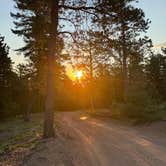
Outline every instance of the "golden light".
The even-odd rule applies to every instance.
[[[71,65],[67,65],[66,68],[66,73],[69,78],[73,81],[82,81],[85,76],[85,71],[82,69],[74,69]]]
[[[83,76],[83,71],[82,70],[79,70],[75,71],[75,74],[76,78],[80,80]]]
[[[85,120],[89,118],[87,116],[83,116],[79,118],[81,119],[79,120]]]

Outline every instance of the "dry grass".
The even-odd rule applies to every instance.
[[[32,114],[31,120],[30,122],[26,122],[20,117],[8,120],[5,121],[0,123],[0,165],[10,165],[11,162],[13,166],[14,165],[17,165],[19,161],[17,160],[22,160],[22,159],[26,153],[27,154],[32,148],[36,146],[36,145],[39,141],[41,137],[42,129],[42,123],[43,123],[42,119],[43,119],[41,114],[34,114],[33,116]]]

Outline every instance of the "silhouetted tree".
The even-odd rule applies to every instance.
[[[102,4],[99,9],[99,10],[101,14],[100,16],[101,20],[100,21],[96,20],[93,20],[98,23],[103,30],[103,36],[106,40],[107,44],[108,43],[106,48],[110,53],[114,60],[118,61],[122,71],[123,92],[125,96],[125,94],[128,84],[128,61],[131,56],[142,56],[142,54],[140,54],[141,50],[150,40],[146,37],[141,37],[142,33],[142,32],[146,32],[149,27],[149,25],[150,21],[145,19],[145,15],[142,9],[136,8],[132,3],[136,2],[136,0],[104,0]]]
[[[4,37],[0,36],[0,109],[1,117],[8,115],[9,111],[12,111],[10,110],[10,106],[12,103],[12,94],[13,82],[14,73],[12,71],[12,62],[9,56],[8,57],[9,51],[9,47],[7,45],[4,41]]]
[[[148,85],[150,85],[152,89],[153,94],[153,98],[156,98],[157,101],[158,97],[163,100],[165,100],[166,96],[166,58],[165,49],[163,49],[163,54],[153,54],[148,61],[148,64],[146,66],[147,77],[148,81]],[[156,90],[157,94],[155,92]]]
[[[55,94],[54,92],[55,80],[58,76],[54,74],[54,68],[55,62],[58,58],[63,47],[61,40],[63,35],[72,35],[72,32],[64,30],[65,25],[63,21],[74,24],[75,22],[74,26],[78,27],[81,19],[80,12],[85,12],[88,10],[94,10],[94,5],[92,8],[87,1],[77,1],[79,2],[73,1],[56,0],[44,1],[40,0],[34,1],[19,0],[15,0],[16,7],[20,12],[15,14],[11,14],[14,18],[19,20],[14,22],[16,26],[16,29],[12,31],[16,34],[24,36],[24,41],[25,39],[26,46],[20,49],[20,51],[24,51],[26,56],[27,54],[32,60],[36,59],[40,63],[41,61],[39,57],[44,54],[48,56],[46,57],[48,65],[46,69],[46,76],[47,80],[46,93],[45,116],[44,129],[44,137],[50,137],[54,135],[54,131],[53,127],[54,123],[53,121],[54,117],[53,111],[54,111],[54,101]],[[42,51],[42,54],[39,52]],[[62,22],[59,20],[63,20]]]

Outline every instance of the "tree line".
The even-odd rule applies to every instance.
[[[0,42],[0,76],[1,100],[0,102],[2,118],[19,114],[23,114],[25,120],[29,120],[30,112],[45,111],[44,130],[44,137],[50,137],[54,135],[54,110],[70,110],[84,108],[90,108],[93,112],[97,108],[110,108],[111,111],[117,111],[122,116],[133,118],[139,117],[140,119],[152,114],[160,108],[165,109],[166,85],[166,49],[162,48],[161,53],[156,54],[152,50],[152,41],[145,35],[150,25],[150,20],[145,18],[145,14],[143,10],[136,7],[137,0],[95,0],[91,1],[83,0],[38,0],[34,1],[18,0],[14,0],[17,12],[10,14],[14,20],[15,28],[11,30],[15,34],[23,37],[25,46],[16,50],[22,53],[30,60],[27,65],[21,64],[17,66],[17,72],[12,67],[12,62],[8,55],[9,49],[2,36]],[[66,74],[65,67],[66,63],[76,69],[84,70],[85,75],[81,82],[72,82]]]

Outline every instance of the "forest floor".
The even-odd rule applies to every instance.
[[[56,136],[54,139],[44,140],[41,139],[42,125],[42,115],[34,115],[30,123],[26,123],[19,119],[8,122],[0,123],[0,166],[16,166],[20,165],[27,166],[111,166],[125,166],[123,165],[132,166],[166,166],[166,121],[155,122],[150,124],[138,125],[134,126],[128,123],[124,123],[108,118],[96,118],[90,117],[86,112],[64,112],[56,114]]]

